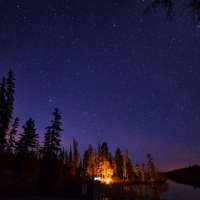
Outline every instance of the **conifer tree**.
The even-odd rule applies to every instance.
[[[13,121],[12,127],[9,133],[8,134],[7,150],[9,152],[13,152],[13,147],[15,147],[16,140],[15,136],[17,135],[17,129],[19,125],[19,118],[17,117],[15,118],[14,119],[14,123]]]
[[[114,170],[115,176],[117,176],[121,178],[122,180],[123,176],[123,156],[121,151],[118,147],[116,151],[115,150],[114,163]]]
[[[44,141],[41,142],[45,145],[40,149],[41,158],[41,162],[40,166],[41,168],[39,177],[39,181],[41,185],[41,187],[45,187],[46,183],[50,184],[54,184],[57,179],[57,176],[59,171],[62,167],[59,163],[59,156],[58,154],[61,149],[60,146],[61,146],[60,141],[61,143],[60,136],[60,132],[64,130],[61,129],[62,122],[61,124],[61,116],[58,108],[55,108],[52,114],[53,116],[53,120],[51,120],[51,126],[49,126],[45,128],[46,132],[44,137]]]
[[[14,80],[15,80],[13,70],[12,72],[11,68],[7,74],[8,76],[7,78],[3,77],[3,80],[0,86],[0,154],[4,152],[5,151],[6,143],[6,135],[9,128],[9,125],[12,119],[13,108],[14,98],[14,87],[15,89]]]
[[[69,165],[72,166],[72,161],[73,157],[72,152],[72,147],[70,143],[70,145],[69,158]]]
[[[88,150],[85,151],[84,156],[84,169],[87,177],[94,177],[95,165],[94,154],[93,149],[91,144],[90,143]]]
[[[65,151],[63,146],[63,149],[60,149],[58,157],[58,164],[59,172],[62,173],[63,172],[65,161],[64,163],[65,155]]]
[[[6,87],[7,85],[6,91],[6,95],[7,99],[6,104],[6,112],[8,127],[12,119],[13,110],[14,98],[15,87],[14,80],[17,80],[14,78],[14,74],[12,70],[10,69],[8,73],[7,72],[8,78],[6,80]]]
[[[101,177],[102,173],[102,163],[101,165],[102,161],[101,150],[101,146],[99,141],[98,144],[98,162],[97,160],[98,164],[98,169],[99,175],[97,176]]]
[[[22,134],[19,134],[19,139],[16,143],[15,141],[15,147],[16,147],[15,151],[20,157],[27,158],[33,158],[35,155],[35,149],[37,148],[38,138],[38,133],[36,133],[35,124],[32,118],[30,118],[26,123],[26,124],[21,127],[24,129],[24,130]]]
[[[106,142],[103,142],[101,146],[101,152],[102,156],[101,154],[102,158],[102,162],[103,161],[108,159],[108,147]]]
[[[100,160],[101,170],[101,177],[105,178],[109,176],[113,173],[112,169],[110,165],[110,155],[108,151],[108,147],[106,142],[103,142],[101,146],[101,150],[100,154],[101,158]]]
[[[37,159],[40,159],[41,158],[40,149],[40,144],[38,140],[36,146],[36,151],[35,151]]]
[[[94,174],[97,178],[98,177],[100,176],[99,165],[99,158],[96,150],[95,148],[94,157]]]
[[[147,162],[148,168],[148,170],[151,182],[154,182],[155,180],[155,167],[153,161],[152,162],[153,159],[151,155],[151,154],[148,153],[146,157],[147,157],[148,163]]]
[[[123,174],[124,178],[131,178],[133,171],[133,169],[131,161],[128,154],[128,150],[127,148],[124,152],[123,157]]]
[[[70,165],[69,164],[69,155],[67,149],[65,152],[65,169],[68,170]]]
[[[45,128],[47,131],[45,134],[45,138],[43,142],[44,143],[44,147],[41,150],[41,154],[42,152],[43,158],[44,158],[56,161],[57,159],[58,161],[58,156],[57,156],[60,149],[61,144],[59,143],[61,142],[60,137],[60,132],[63,131],[60,126],[63,124],[60,122],[61,118],[61,116],[58,108],[55,108],[53,114],[52,112],[53,118],[52,122],[51,120],[52,125]]]
[[[9,125],[12,119],[13,108],[14,98],[14,90],[15,86],[14,81],[15,80],[13,70],[12,72],[11,68],[7,74],[8,76],[7,78],[3,77],[2,83],[0,85],[0,155],[5,152],[6,142],[6,135],[9,128]]]
[[[78,150],[78,143],[74,138],[73,143],[73,156],[71,170],[71,174],[74,178],[77,174],[78,170],[80,167],[80,158]]]
[[[145,174],[144,170],[145,164],[143,162],[141,165],[142,169],[141,176],[141,181],[144,182],[145,180]]]
[[[2,82],[0,85],[0,156],[4,151],[4,149],[6,145],[6,133],[7,129],[6,118],[6,80],[4,76]]]
[[[135,166],[134,170],[136,177],[137,180],[140,180],[140,176],[141,174],[139,166],[140,165],[136,163]]]

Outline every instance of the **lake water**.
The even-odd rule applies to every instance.
[[[99,198],[101,200],[122,199],[130,200],[132,199],[136,200],[143,199],[151,199],[172,200],[200,200],[200,189],[195,189],[194,187],[186,185],[178,184],[170,180],[167,180],[167,182],[163,184],[147,185],[141,185],[137,184],[129,185],[114,184],[108,185],[102,185],[98,188]]]
[[[180,184],[178,184],[170,180],[167,180],[168,187],[168,191],[167,191],[163,194],[159,196],[165,198],[168,200],[179,200],[177,199],[184,200],[200,200],[200,189],[195,189],[194,187],[186,185]]]

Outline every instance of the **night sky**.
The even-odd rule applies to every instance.
[[[51,113],[55,107],[60,108],[64,132],[61,133],[62,143],[69,151],[69,146],[74,137],[78,142],[81,156],[90,143],[96,149],[99,142],[107,142],[110,151],[114,156],[114,152],[118,147],[122,150],[128,148],[132,164],[146,162],[146,153],[151,153],[154,159],[154,164],[158,170],[169,170],[194,164],[200,164],[200,29],[200,25],[190,29],[190,24],[181,19],[179,6],[175,8],[174,22],[165,21],[165,12],[159,10],[154,14],[143,15],[143,11],[150,1],[125,0],[12,0],[0,0],[0,79],[12,68],[16,77],[15,86],[15,92],[14,117],[20,117],[20,126],[19,131],[23,131],[21,127],[31,116],[35,122],[36,127],[42,142],[45,131],[45,127],[51,124],[52,117]]]

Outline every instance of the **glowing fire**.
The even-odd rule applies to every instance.
[[[109,184],[113,182],[113,180],[112,179],[108,177],[104,178],[98,177],[94,177],[94,181],[101,181],[103,183]]]
[[[104,183],[109,184],[113,181],[112,180],[111,178],[102,178],[100,181]]]
[[[111,180],[112,179],[108,178],[105,180],[107,184],[109,184]]]

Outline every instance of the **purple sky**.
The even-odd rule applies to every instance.
[[[156,168],[163,171],[195,164],[200,164],[200,69],[200,46],[198,40],[200,40],[200,26],[195,26],[194,30],[180,18],[180,9],[175,8],[174,22],[165,21],[165,13],[160,11],[155,14],[144,15],[143,12],[146,6],[150,1],[126,0],[117,0],[113,1],[105,0],[47,0],[5,0],[0,2],[0,76],[4,76],[11,67],[17,80],[15,96],[14,117],[20,117],[20,128],[31,116],[35,121],[37,130],[43,140],[45,126],[50,126],[51,114],[54,108],[58,107],[61,112],[64,131],[62,135],[63,144],[67,150],[74,137],[79,143],[79,148],[81,155],[90,143],[96,149],[98,142],[106,141],[112,154],[118,147],[122,150],[128,148],[132,164],[146,162],[146,156],[148,152],[152,154]]]

